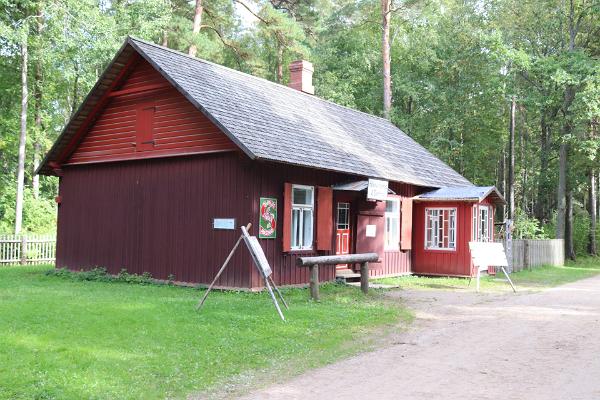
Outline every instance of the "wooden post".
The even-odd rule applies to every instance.
[[[309,266],[310,274],[310,286],[311,298],[316,301],[319,301],[320,296],[319,295],[319,271],[318,264],[313,264]]]
[[[531,272],[532,268],[529,261],[529,240],[524,238],[523,243],[523,268],[529,270]]]
[[[22,235],[21,238],[21,245],[20,264],[22,265],[26,265],[27,261],[27,240],[25,235]]]
[[[368,294],[369,284],[369,277],[368,262],[362,262],[360,266],[360,270],[361,278],[360,276],[361,289],[364,294]]]

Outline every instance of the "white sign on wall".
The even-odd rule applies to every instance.
[[[387,199],[388,189],[388,181],[376,179],[370,179],[368,180],[367,197],[368,200],[378,200],[383,201]]]
[[[230,230],[234,230],[235,228],[235,219],[233,218],[214,218],[213,221],[213,229]]]
[[[376,237],[376,225],[366,225],[366,237]]]

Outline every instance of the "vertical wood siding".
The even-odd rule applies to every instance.
[[[419,274],[466,276],[470,276],[470,269],[471,263],[470,252],[468,246],[471,237],[472,221],[472,209],[473,203],[461,202],[415,202],[413,207],[414,211],[413,218],[413,257],[412,272]],[[436,207],[455,207],[457,211],[456,251],[436,250],[425,250],[425,208],[435,208]]]
[[[355,179],[347,175],[267,162],[252,162],[239,153],[219,153],[169,158],[67,166],[61,179],[58,229],[57,266],[79,270],[100,266],[115,274],[125,267],[130,273],[150,273],[157,279],[167,279],[172,273],[177,281],[209,284],[239,235],[239,231],[213,230],[213,218],[235,218],[237,227],[251,221],[255,235],[259,220],[259,197],[272,197],[278,199],[277,239],[259,239],[274,272],[274,280],[281,285],[306,284],[309,280],[308,269],[295,266],[299,255],[330,255],[336,250],[283,252],[284,186],[286,182],[316,186],[326,186]],[[241,247],[217,284],[223,287],[259,288],[263,284],[245,248]],[[385,252],[383,267],[372,272],[373,276],[394,275],[410,272],[410,252]],[[335,280],[335,266],[320,267],[320,280],[325,281]],[[407,186],[402,195],[410,196],[413,189]],[[328,205],[333,219],[335,203]],[[315,219],[315,237],[320,225]]]
[[[370,276],[375,277],[389,276],[409,274],[412,272],[411,264],[412,264],[412,250],[405,251],[399,250],[397,251],[385,251],[383,257],[383,262],[380,268],[370,270]],[[419,193],[417,187],[411,185],[391,182],[390,187],[393,191],[403,199],[407,197],[411,198]],[[415,223],[413,214],[413,224]]]
[[[146,61],[142,61],[136,66],[118,91],[133,91],[151,87],[158,88],[151,91],[135,92],[114,97],[100,114],[66,164],[73,164],[119,160],[147,158],[170,155],[204,153],[235,150],[236,146],[223,132],[198,110],[173,87]]]
[[[249,200],[252,178],[244,166],[247,162],[235,153],[219,154],[140,161],[135,161],[66,167],[60,183],[61,202],[58,215],[57,266],[78,269],[98,266],[107,268],[114,275],[124,268],[133,273],[150,272],[154,278],[165,279],[172,273],[177,281],[204,283],[210,282],[240,234],[238,230],[213,230],[212,225],[214,217],[235,218],[237,225],[253,220]],[[247,251],[238,251],[217,285],[232,287],[250,287],[249,258]]]
[[[296,266],[296,260],[299,256],[322,255],[334,254],[335,250],[323,251],[312,250],[306,251],[283,252],[284,201],[283,196],[285,183],[298,184],[316,186],[329,186],[333,184],[352,180],[353,177],[342,174],[280,164],[259,162],[253,164],[253,172],[256,185],[253,186],[254,191],[251,196],[252,204],[253,223],[258,223],[259,213],[259,197],[273,197],[278,199],[277,239],[261,239],[260,242],[266,255],[272,266],[276,283],[284,285],[306,284],[309,280],[309,273],[308,268],[301,268]],[[330,281],[335,279],[335,265],[319,267],[319,280],[324,281]],[[252,286],[257,287],[262,286],[262,282],[256,270],[252,268]],[[331,204],[331,216],[335,219],[334,208],[335,204]],[[319,227],[315,217],[315,238]],[[334,241],[334,231],[330,240]]]

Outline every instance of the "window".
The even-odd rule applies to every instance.
[[[472,241],[487,242],[492,241],[492,224],[490,207],[485,205],[473,205],[473,210]]]
[[[400,232],[400,201],[396,198],[390,198],[386,201],[385,224],[385,250],[399,250]]]
[[[292,216],[291,227],[292,231],[291,238],[291,249],[298,250],[312,249],[313,242],[314,212],[314,188],[309,186],[292,185]]]
[[[425,224],[426,228],[425,237],[425,248],[432,250],[456,250],[456,214],[457,212],[455,208],[427,208],[425,214],[426,219]]]
[[[337,206],[337,229],[340,230],[345,230],[349,229],[349,209],[350,204],[345,202],[339,202]]]
[[[479,230],[479,241],[486,242],[490,241],[489,218],[489,206],[479,206],[479,218],[480,216],[479,225],[480,229]]]

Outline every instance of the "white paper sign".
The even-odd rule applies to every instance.
[[[213,221],[213,228],[215,229],[230,230],[234,230],[235,228],[235,219],[233,218],[214,218]]]
[[[249,236],[247,243],[248,243],[251,248],[251,252],[258,266],[262,271],[266,277],[270,276],[272,273],[270,266],[262,248],[256,236]]]
[[[366,225],[366,237],[376,237],[376,225]]]
[[[367,198],[369,200],[378,200],[383,201],[387,199],[388,189],[388,181],[375,179],[368,179]]]
[[[490,266],[500,267],[504,267],[508,266],[507,258],[502,243],[480,242],[469,242],[473,264],[480,269],[483,270]]]

